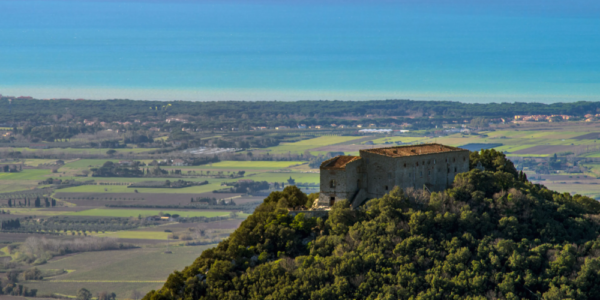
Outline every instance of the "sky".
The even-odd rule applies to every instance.
[[[0,94],[41,98],[58,98],[166,100],[355,100],[380,99],[456,100],[466,102],[498,102],[531,101],[548,103],[600,99],[600,4],[592,1],[492,1],[442,0],[402,1],[285,0],[281,1],[207,1],[181,0],[111,1],[0,0]]]

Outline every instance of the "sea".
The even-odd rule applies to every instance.
[[[496,102],[542,102],[600,101],[600,1],[584,0],[557,1],[553,0],[419,0],[320,0],[243,0],[63,0],[0,0],[0,94],[41,98],[171,100],[211,101],[216,100],[352,100],[385,99],[448,100],[479,103]]]

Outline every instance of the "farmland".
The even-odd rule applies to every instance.
[[[99,209],[95,208],[97,209],[93,209],[76,212],[71,212],[64,215],[71,216],[90,216],[113,217],[136,217],[140,215],[143,217],[154,215],[158,215],[160,212],[172,214],[170,215],[176,214],[187,217],[208,217],[225,216],[229,214],[229,212],[215,211],[190,211],[170,210],[162,211],[147,209]]]
[[[135,245],[132,249],[75,253],[67,256],[57,256],[37,266],[41,271],[70,270],[59,275],[50,276],[41,281],[22,282],[29,288],[37,288],[41,294],[56,294],[73,296],[82,286],[93,292],[108,290],[124,297],[134,290],[145,292],[160,287],[168,274],[187,265],[211,244],[228,236],[247,215],[246,209],[255,207],[269,191],[280,189],[291,179],[297,184],[318,185],[320,178],[319,170],[309,167],[309,160],[320,155],[324,160],[330,152],[343,152],[348,155],[356,155],[360,149],[407,144],[436,142],[456,146],[471,144],[477,146],[493,145],[497,150],[506,152],[526,172],[530,179],[559,191],[600,197],[600,158],[600,143],[596,146],[598,128],[584,124],[563,127],[549,126],[534,126],[504,127],[470,133],[456,133],[435,135],[430,132],[420,131],[392,135],[356,136],[327,135],[296,138],[272,147],[253,149],[227,156],[237,158],[192,166],[161,165],[164,175],[146,177],[92,177],[89,169],[102,167],[108,160],[117,165],[122,158],[82,158],[64,159],[64,165],[56,165],[56,159],[34,158],[8,160],[7,164],[22,165],[24,169],[19,172],[0,173],[0,194],[6,194],[18,200],[40,192],[43,186],[49,190],[42,198],[56,199],[56,207],[8,206],[8,197],[1,198],[2,209],[10,210],[10,214],[0,215],[3,221],[19,217],[26,231],[0,232],[0,241],[18,248],[30,236],[64,240],[79,238],[116,238],[120,243]],[[557,153],[572,160],[588,159],[579,163],[583,171],[577,174],[570,164],[570,169],[547,174],[537,173],[533,166],[525,166],[524,160],[547,160]],[[270,189],[259,192],[212,192],[227,188],[240,180],[267,181]],[[208,182],[208,184],[177,188],[127,187],[132,183],[177,181]],[[89,151],[105,155],[106,149],[17,149],[12,150],[33,151],[45,154],[63,152],[75,155]],[[136,159],[135,154],[153,151],[147,148],[116,149],[117,153],[134,155],[132,159],[148,165],[154,160],[147,157]],[[50,178],[74,181],[82,185],[64,186],[43,182]],[[197,203],[198,199],[235,202],[235,205],[210,205]],[[183,218],[147,222],[146,217],[167,216],[178,215]],[[167,242],[173,254],[164,254]],[[257,160],[258,155],[264,158],[267,153],[270,160]],[[154,155],[156,160],[162,160],[161,155]],[[144,169],[156,168],[144,165]]]

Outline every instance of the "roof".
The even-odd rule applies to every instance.
[[[347,164],[354,161],[361,159],[361,157],[359,156],[337,156],[333,158],[325,161],[321,164],[320,169],[332,170],[335,169],[344,169]]]
[[[429,154],[449,152],[464,151],[468,151],[468,150],[460,148],[448,146],[440,144],[425,144],[421,145],[400,146],[381,148],[368,149],[360,150],[360,152],[365,152],[382,155],[390,157],[401,157],[408,156],[425,155]]]

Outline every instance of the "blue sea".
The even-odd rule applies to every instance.
[[[44,98],[199,100],[405,99],[456,100],[467,102],[556,102],[587,100],[600,101],[600,3],[592,0],[554,1],[550,0],[504,1],[478,0],[409,0],[405,1],[279,0],[212,1],[206,0],[138,0],[8,1],[0,0],[0,94]]]

